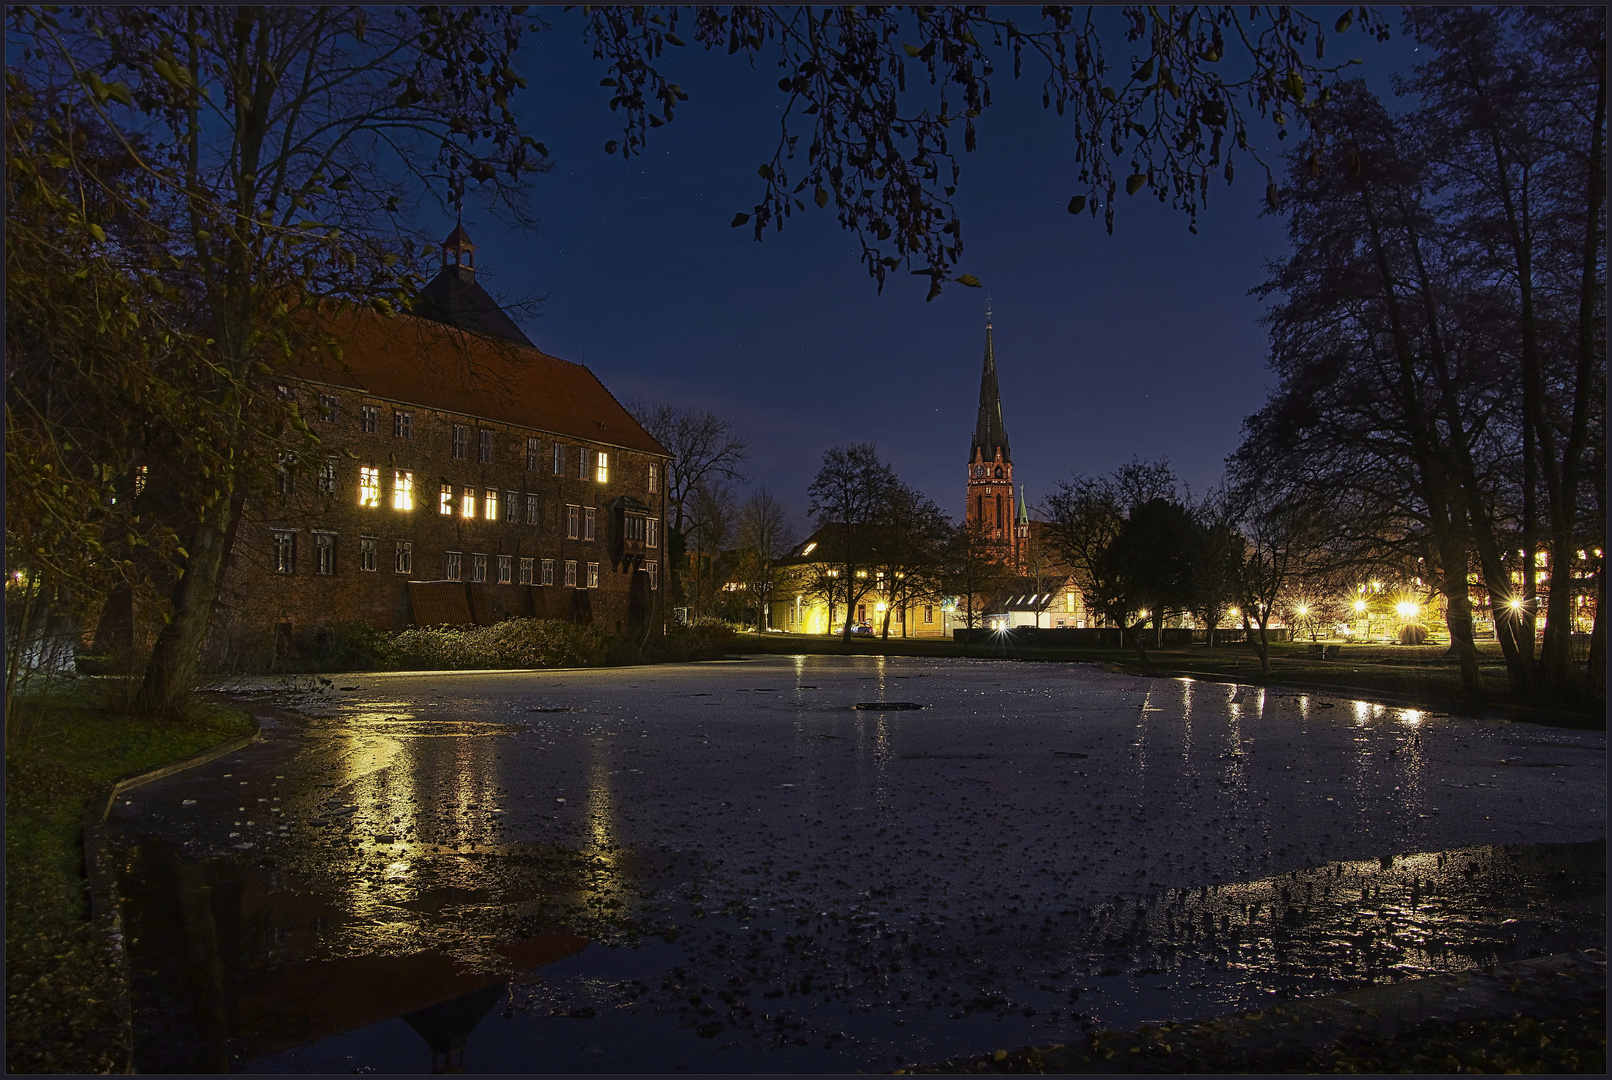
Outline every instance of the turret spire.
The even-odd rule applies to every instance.
[[[999,448],[1004,462],[1011,461],[1007,434],[1004,426],[995,362],[990,309],[987,313],[986,339],[976,430],[969,456],[972,461],[977,453],[986,461],[994,461]]]

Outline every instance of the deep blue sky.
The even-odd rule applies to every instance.
[[[1269,381],[1259,303],[1247,294],[1286,247],[1283,222],[1259,215],[1264,179],[1251,161],[1239,161],[1238,183],[1215,185],[1193,236],[1184,216],[1141,195],[1121,201],[1112,238],[1096,219],[1064,212],[1074,186],[1069,127],[1041,103],[1034,75],[1015,84],[1003,64],[993,82],[994,105],[980,121],[978,152],[963,156],[959,205],[966,248],[960,271],[978,275],[985,289],[950,288],[926,304],[926,280],[898,272],[879,295],[829,210],[796,216],[762,243],[727,223],[760,195],[756,166],[770,157],[782,101],[773,68],[693,47],[668,52],[664,65],[689,94],[669,126],[653,131],[647,155],[627,161],[603,154],[603,142],[620,134],[575,14],[552,13],[551,30],[526,38],[517,66],[530,82],[522,119],[553,156],[554,169],[534,182],[535,235],[510,234],[489,213],[466,208],[484,285],[502,298],[547,297],[522,326],[544,351],[591,366],[617,396],[706,408],[731,419],[752,444],[747,472],[782,499],[805,529],[806,489],[828,446],[871,439],[900,475],[954,514],[961,513],[965,462],[976,411],[987,293],[994,299],[996,356],[1017,477],[1034,503],[1072,472],[1106,473],[1134,456],[1165,456],[1196,492],[1216,483],[1246,415],[1261,407]],[[1389,98],[1388,74],[1414,63],[1413,44],[1397,35],[1381,46],[1356,33],[1332,42],[1328,57],[1362,57],[1369,85]],[[1328,29],[1342,7],[1317,10]]]

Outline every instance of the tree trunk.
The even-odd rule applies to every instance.
[[[1120,624],[1123,637],[1128,637],[1133,650],[1137,653],[1144,667],[1151,667],[1151,660],[1141,642],[1141,632],[1146,628],[1146,619],[1141,619],[1134,624],[1127,633],[1122,620]]]
[[[1254,633],[1254,629],[1248,617],[1245,605],[1243,613],[1243,620],[1246,639],[1253,648],[1261,663],[1262,675],[1269,676],[1273,674],[1273,669],[1270,661],[1268,636],[1266,632],[1267,620],[1263,618],[1259,624],[1257,638]]]
[[[1439,554],[1443,593],[1446,598],[1446,622],[1451,636],[1452,648],[1458,660],[1462,688],[1468,690],[1482,690],[1483,683],[1473,631],[1467,568],[1468,554],[1466,548],[1445,531]]]
[[[150,716],[174,716],[195,684],[200,657],[218,595],[228,551],[227,539],[232,523],[211,518],[198,523],[187,549],[188,557],[175,590],[172,616],[158,635],[135,706]],[[238,511],[233,501],[225,503],[232,518]]]

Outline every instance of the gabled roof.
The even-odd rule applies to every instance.
[[[343,343],[337,356],[325,349],[309,350],[288,367],[287,374],[408,404],[462,414],[655,455],[671,455],[641,427],[588,368],[544,354],[532,346],[489,337],[411,315],[383,316],[370,310],[350,307],[324,315],[321,328]]]

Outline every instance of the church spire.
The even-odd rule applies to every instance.
[[[1004,462],[1011,461],[1007,434],[1004,426],[994,355],[991,310],[987,309],[986,337],[976,430],[969,454],[970,461],[975,459],[976,453],[986,461],[994,460],[999,447]]]

